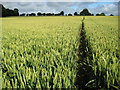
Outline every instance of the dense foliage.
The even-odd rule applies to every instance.
[[[0,12],[0,17],[15,16],[19,16],[19,11],[16,7],[14,10],[6,8],[1,4],[0,5],[0,9],[2,12],[1,14]]]

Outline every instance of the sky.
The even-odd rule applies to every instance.
[[[66,15],[67,14],[70,13],[74,14],[74,12],[76,12],[80,13],[80,10],[81,12],[84,8],[88,8],[91,14],[92,12],[94,15],[98,13],[102,13],[102,12],[106,14],[107,15],[113,14],[114,15],[118,15],[118,3],[113,0],[112,2],[101,2],[93,0],[90,1],[90,0],[89,1],[89,2],[63,2],[62,1],[58,2],[57,1],[55,2],[48,1],[40,2],[2,2],[2,3],[6,8],[15,9],[13,8],[18,8],[20,13],[30,13],[34,12],[35,13],[39,12],[44,13],[42,12],[49,13],[59,13],[60,11],[64,11]]]

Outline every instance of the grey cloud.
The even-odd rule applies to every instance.
[[[111,4],[99,5],[93,9],[91,11],[96,14],[97,13],[102,13],[102,12],[108,15],[111,14],[118,15],[118,7],[117,3],[115,3]]]
[[[47,6],[52,7],[69,7],[75,5],[77,4],[74,2],[53,2],[55,3],[51,2],[47,2]]]
[[[7,8],[13,9],[14,8],[18,7],[17,4],[18,3],[12,2],[2,2],[3,5]]]
[[[47,1],[52,2],[118,2],[120,0],[2,0],[2,2],[49,2]]]
[[[94,2],[57,2],[51,3],[53,2],[49,2],[48,1],[47,6],[51,8],[55,8],[56,11],[64,10],[66,13],[70,13],[68,12],[73,13],[76,11],[79,11],[84,8],[89,6],[89,5],[93,3]],[[77,8],[72,8],[75,7]]]
[[[78,3],[78,6],[75,11],[79,12],[78,13],[84,9],[84,8],[88,8],[91,13],[92,13],[91,10],[90,4],[91,5],[97,3],[95,2],[81,2],[83,3]]]
[[[82,9],[87,8],[91,11],[90,12],[95,14],[98,13],[103,12],[107,14],[107,15],[113,13],[111,14],[117,15],[118,11],[117,7],[117,3],[116,3],[105,5],[102,4],[97,6],[93,8],[91,8],[91,5],[96,3],[96,4],[101,2],[3,2],[3,5],[8,8],[12,9],[14,8],[18,8],[20,12],[21,13],[25,13],[23,12],[27,13],[36,12],[40,11],[38,12],[43,12],[47,13],[48,12],[52,12],[57,13],[63,10],[66,13],[74,13],[76,11],[79,13]],[[93,1],[95,0],[90,0]]]
[[[27,6],[31,5],[31,3],[29,2],[18,2],[17,5],[20,6],[24,6],[22,7]]]

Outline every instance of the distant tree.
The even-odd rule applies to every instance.
[[[39,11],[37,14],[37,16],[41,16],[42,15]]]
[[[32,13],[32,16],[36,16],[36,14],[34,13]]]
[[[29,16],[29,14],[26,14],[26,16]]]
[[[91,16],[91,14],[87,8],[83,9],[80,13],[80,16]]]
[[[110,16],[115,16],[112,14],[110,14]]]
[[[100,16],[97,12],[96,16]]]
[[[25,16],[27,14],[23,13],[21,14],[19,15],[21,16]]]
[[[73,15],[69,13],[68,16],[72,16]]]
[[[77,16],[79,14],[76,12],[75,11],[74,16]]]
[[[36,16],[36,14],[35,13],[31,13],[31,14],[28,15],[30,16]]]
[[[10,9],[6,9],[7,13],[7,16],[14,16],[14,11]]]
[[[96,14],[96,16],[105,16],[105,13],[100,13],[102,14]]]
[[[94,14],[91,14],[91,16],[94,16]]]
[[[54,16],[54,13],[46,13],[46,16]]]
[[[14,10],[14,16],[19,16],[19,11],[16,7]]]
[[[62,11],[61,10],[60,15],[64,16],[64,11]]]
[[[5,8],[1,3],[0,6],[1,11],[2,9],[2,15],[1,13],[0,17],[6,17],[7,16],[7,12]]]
[[[2,14],[0,16],[5,17],[7,16],[7,12],[6,9],[2,9]]]
[[[105,16],[105,13],[101,13],[100,16]]]
[[[54,13],[51,13],[51,16],[54,16]]]
[[[0,15],[0,16],[4,17],[11,16],[19,16],[19,10],[15,8],[14,10],[7,8],[7,9],[1,4],[0,3],[0,8],[2,11],[2,15]]]
[[[42,15],[45,16],[47,14],[43,13]]]
[[[58,13],[56,14],[54,15],[56,16],[60,16],[62,14]]]
[[[64,15],[67,16],[67,14]]]
[[[46,13],[46,16],[50,16],[52,14],[50,13]]]

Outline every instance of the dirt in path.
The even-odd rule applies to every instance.
[[[85,85],[91,80],[92,80],[93,76],[91,75],[93,75],[92,66],[91,68],[88,62],[92,60],[92,55],[90,46],[88,40],[86,38],[86,34],[84,26],[84,22],[85,18],[84,16],[82,20],[82,25],[80,29],[80,33],[79,46],[78,55],[79,59],[77,63],[78,63],[77,73],[76,78],[75,84],[78,89],[84,89],[82,90],[86,89],[90,89]]]

